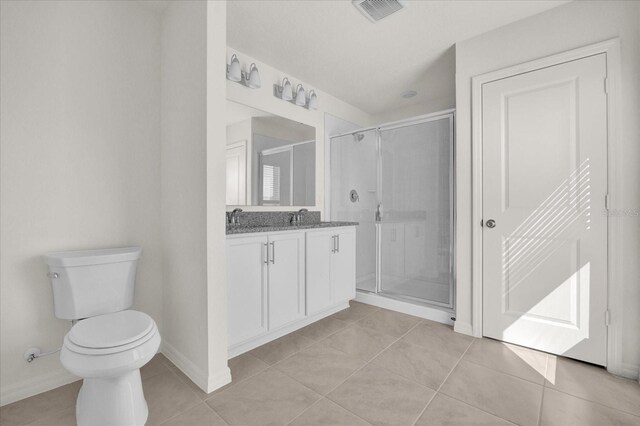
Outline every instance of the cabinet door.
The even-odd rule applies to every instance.
[[[305,316],[305,234],[301,232],[271,235],[269,237],[268,303],[269,307],[269,329],[272,330],[301,318]]]
[[[333,301],[332,276],[333,238],[336,232],[326,231],[311,231],[306,233],[306,308],[309,315],[319,312],[331,306]]]
[[[334,232],[337,236],[336,246],[337,250],[332,257],[331,279],[333,287],[333,299],[334,303],[354,299],[356,288],[356,241],[354,229],[347,229]]]
[[[226,244],[227,249],[228,303],[228,319],[229,347],[255,337],[267,331],[267,319],[266,290],[267,266],[266,262],[267,236],[256,237],[236,238],[228,239]]]

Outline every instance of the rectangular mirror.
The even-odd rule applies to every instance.
[[[285,206],[315,206],[315,167],[316,163],[315,128],[310,126],[227,100],[226,201],[226,205]]]

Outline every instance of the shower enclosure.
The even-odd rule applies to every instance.
[[[359,221],[357,229],[357,290],[444,309],[454,309],[453,247],[453,127],[454,111],[446,111],[409,121],[356,131],[331,137],[331,220]]]

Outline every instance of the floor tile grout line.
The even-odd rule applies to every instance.
[[[472,345],[473,345],[474,341],[472,339],[469,344],[465,350],[458,359],[454,366],[452,368],[436,390],[439,393],[444,384],[463,359],[466,354]]]
[[[248,353],[253,350],[287,336],[291,334],[297,334],[308,340],[312,340],[311,344],[302,347],[295,352],[278,361],[273,364],[269,364],[265,361],[253,355],[252,356],[267,364],[271,367],[275,366],[280,363],[290,358],[304,350],[310,347],[327,339],[331,336],[352,326],[363,319],[377,311],[378,309],[376,310],[355,321],[351,322],[340,320],[336,318],[335,319],[344,323],[346,325],[326,336],[317,341],[307,337],[300,333],[303,328],[296,330],[289,334],[282,336],[279,338],[246,352],[244,353]],[[334,317],[332,316],[337,314],[335,313],[319,320]],[[310,325],[315,324],[313,323],[307,325],[307,327]]]
[[[485,410],[460,399],[452,395],[442,392],[441,390],[444,385],[449,377],[460,363],[463,360],[464,356],[468,351],[476,340],[475,341],[475,337],[470,343],[467,348],[464,352],[460,357],[457,362],[443,381],[437,390],[437,394],[441,394],[447,397],[455,400],[461,403],[500,419],[514,425],[517,424],[496,414]],[[428,406],[424,408],[426,412]],[[419,416],[416,421],[416,423],[419,419]]]
[[[475,361],[467,359],[464,361],[490,370],[497,373],[515,378],[538,386],[544,387],[544,380],[542,384],[516,375],[490,366],[484,365],[486,364],[481,364]]]
[[[546,382],[547,374],[549,363],[549,354],[546,354],[545,361],[544,379],[543,384],[542,393],[539,412],[538,414],[538,418],[537,425],[540,426],[541,424],[542,415],[543,411],[544,398],[546,387]]]
[[[345,326],[328,335],[317,341],[306,337],[298,332],[302,329],[292,332],[296,333],[305,338],[312,341],[312,343],[306,346],[302,347],[295,352],[273,364],[270,364],[254,355],[250,353],[253,349],[246,352],[237,356],[247,355],[252,357],[262,362],[267,365],[267,367],[233,384],[235,386],[255,376],[272,368],[298,354],[304,350],[327,339],[331,336],[354,325],[358,322],[372,314],[378,311],[381,308],[376,308],[375,310],[364,316],[356,321],[350,322],[338,320],[346,324]],[[276,369],[280,372],[316,393],[317,393],[323,397],[325,396],[314,390],[309,388],[305,385],[294,378],[290,376],[281,370],[277,368]],[[207,397],[202,401],[208,401],[217,395],[211,394],[207,394]],[[350,355],[338,349],[332,348],[348,355]],[[336,388],[332,388],[329,392],[333,391]],[[330,318],[333,314],[324,318]],[[179,380],[181,378],[178,376]],[[286,335],[281,337],[288,336]],[[181,381],[184,383],[184,380]],[[268,342],[267,344],[272,342]]]
[[[352,322],[348,322],[337,319],[346,325],[317,341],[314,340],[303,335],[297,330],[294,332],[312,341],[312,343],[300,349],[279,361],[271,365],[265,361],[247,352],[248,355],[253,357],[268,365],[267,368],[260,371],[255,374],[240,381],[236,385],[246,380],[270,369],[274,369],[283,374],[287,377],[304,387],[320,396],[317,400],[291,420],[287,425],[291,423],[307,411],[324,399],[325,399],[339,406],[367,423],[370,423],[355,414],[325,396],[343,383],[350,377],[362,368],[367,365],[367,362],[343,381],[335,387],[331,389],[324,395],[316,390],[310,388],[285,372],[277,368],[277,365],[300,353],[304,350],[327,339],[331,336],[354,325],[358,322],[378,311],[380,309],[377,309],[357,320]],[[219,412],[218,414],[208,403],[207,405],[226,422],[226,421]],[[351,355],[337,349],[332,348],[346,355]],[[382,351],[386,350],[388,348],[384,348]]]
[[[537,425],[540,426],[542,417],[544,402],[544,398],[546,387],[543,386],[542,391],[540,405],[538,414]]]
[[[202,400],[202,401],[194,406],[187,409],[181,412],[179,412],[172,416],[164,420],[160,423],[157,425],[160,426],[164,425],[170,421],[191,410],[194,409],[200,405],[204,405],[207,408],[211,410],[219,417],[223,420],[225,424],[229,425],[229,423],[218,414],[212,407],[207,404],[205,400]]]
[[[471,340],[469,344],[465,350],[460,356],[454,365],[449,372],[442,381],[436,390],[434,394],[416,418],[412,423],[412,425],[415,425],[435,398],[440,391],[441,388],[451,374],[458,365],[473,343]]]
[[[324,399],[324,396],[321,396],[319,399],[314,402],[308,407],[303,410],[297,415],[292,419],[286,423],[286,425],[290,425],[292,423],[301,416],[313,407],[317,405],[318,403]]]
[[[547,387],[548,390],[554,391],[572,397],[591,403],[607,408],[612,410],[617,411],[636,417],[640,418],[640,414],[636,414],[625,410],[608,405],[598,401],[596,401],[572,394],[566,391],[565,391],[551,387]]]
[[[318,340],[307,346],[301,348],[295,352],[270,366],[271,367],[277,366],[277,365],[282,363],[287,360],[303,351],[313,346],[322,342],[327,339],[333,335],[350,327],[352,325],[347,322],[345,326]],[[265,361],[259,360],[261,361],[266,363]]]
[[[361,417],[347,408],[342,405],[338,402],[328,397],[331,392],[335,391],[339,387],[348,381],[349,379],[369,365],[383,353],[393,345],[399,341],[419,325],[423,323],[425,319],[422,319],[415,324],[415,325],[411,327],[403,334],[384,348],[378,352],[375,356],[365,363],[351,374],[345,378],[342,382],[327,392],[325,397],[332,402],[338,405],[352,414],[360,418]],[[417,384],[422,387],[433,391],[434,390],[421,384]],[[408,380],[403,377],[391,372],[389,373],[402,378]]]
[[[206,397],[202,400],[206,402],[219,394],[227,391],[233,387],[249,379],[254,377],[272,367],[267,364],[267,367],[263,368],[260,370],[236,382],[237,383],[229,382],[226,386],[231,385],[228,389],[222,390],[222,388],[218,388],[211,393],[206,395]],[[216,394],[217,390],[219,392]]]

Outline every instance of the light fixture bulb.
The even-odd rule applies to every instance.
[[[260,88],[261,84],[259,72],[257,66],[253,62],[250,67],[249,75],[247,85],[251,88]]]
[[[286,77],[283,80],[282,88],[282,92],[281,99],[288,101],[292,100],[293,98],[293,92],[291,84]]]
[[[230,63],[227,68],[227,79],[232,80],[230,81],[238,82],[242,80],[242,73],[239,61],[236,55],[232,55]]]
[[[309,94],[308,107],[309,109],[316,110],[318,107],[318,101],[317,96],[314,90],[311,90]]]
[[[299,106],[305,106],[306,104],[306,94],[302,85],[300,84],[299,83],[296,89],[296,93],[295,104]]]

